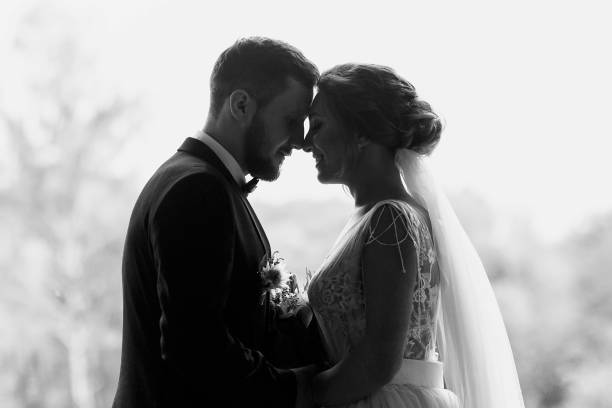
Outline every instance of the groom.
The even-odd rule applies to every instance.
[[[123,260],[123,292],[124,304],[122,357],[119,383],[113,407],[239,407],[246,406],[289,407],[309,405],[308,378],[314,374],[314,365],[307,365],[315,354],[294,353],[298,358],[283,356],[278,347],[280,335],[274,309],[262,291],[259,267],[261,260],[271,255],[270,244],[245,195],[258,178],[271,181],[277,179],[282,161],[303,143],[303,122],[307,114],[318,73],[317,68],[292,46],[279,41],[258,37],[239,40],[218,57],[210,80],[211,96],[210,110],[204,129],[185,141],[174,155],[160,167],[145,186],[134,207],[127,234]],[[279,369],[273,362],[284,365],[303,364],[299,369]],[[253,176],[252,182],[245,183],[245,174]]]

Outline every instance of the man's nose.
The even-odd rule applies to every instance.
[[[308,132],[305,137],[302,143],[302,149],[306,152],[308,153],[312,151],[312,136],[310,132]]]
[[[292,149],[301,149],[304,141],[303,138],[303,131],[301,132],[294,132],[291,136],[289,141]]]
[[[298,136],[291,139],[290,143],[292,148],[297,150],[301,149],[303,145],[303,141],[302,136]]]

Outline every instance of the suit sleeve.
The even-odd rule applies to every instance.
[[[296,384],[295,376],[291,371],[278,369],[271,365],[260,352],[247,348],[231,335],[224,320],[224,309],[228,295],[235,248],[236,231],[229,194],[219,179],[209,174],[194,174],[186,177],[173,186],[163,199],[153,219],[151,235],[157,270],[157,288],[161,309],[160,320],[162,357],[172,370],[191,391],[200,394],[204,391],[222,394],[228,403],[234,398],[250,401],[257,406],[290,407],[294,405]]]

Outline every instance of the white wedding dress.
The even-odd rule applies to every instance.
[[[440,306],[440,277],[435,246],[426,213],[406,202],[395,200],[387,200],[378,203],[363,216],[354,215],[348,222],[325,260],[311,280],[308,289],[308,299],[320,327],[322,337],[330,363],[335,364],[347,356],[364,335],[366,323],[365,304],[362,281],[361,257],[364,247],[371,244],[398,245],[405,239],[411,239],[417,251],[417,271],[412,299],[409,327],[407,331],[402,365],[391,382],[369,396],[347,405],[351,407],[436,408],[454,408],[460,406],[456,395],[444,387],[443,366],[438,357],[436,338]],[[381,242],[372,231],[380,231],[379,216],[386,211],[390,212],[395,225],[388,226],[404,232],[395,243]]]

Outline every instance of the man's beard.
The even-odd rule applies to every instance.
[[[255,115],[251,124],[245,134],[246,140],[245,163],[248,171],[252,176],[268,181],[274,181],[280,176],[280,167],[276,165],[274,153],[269,157],[265,157],[266,146],[268,142],[264,124],[259,115]]]

